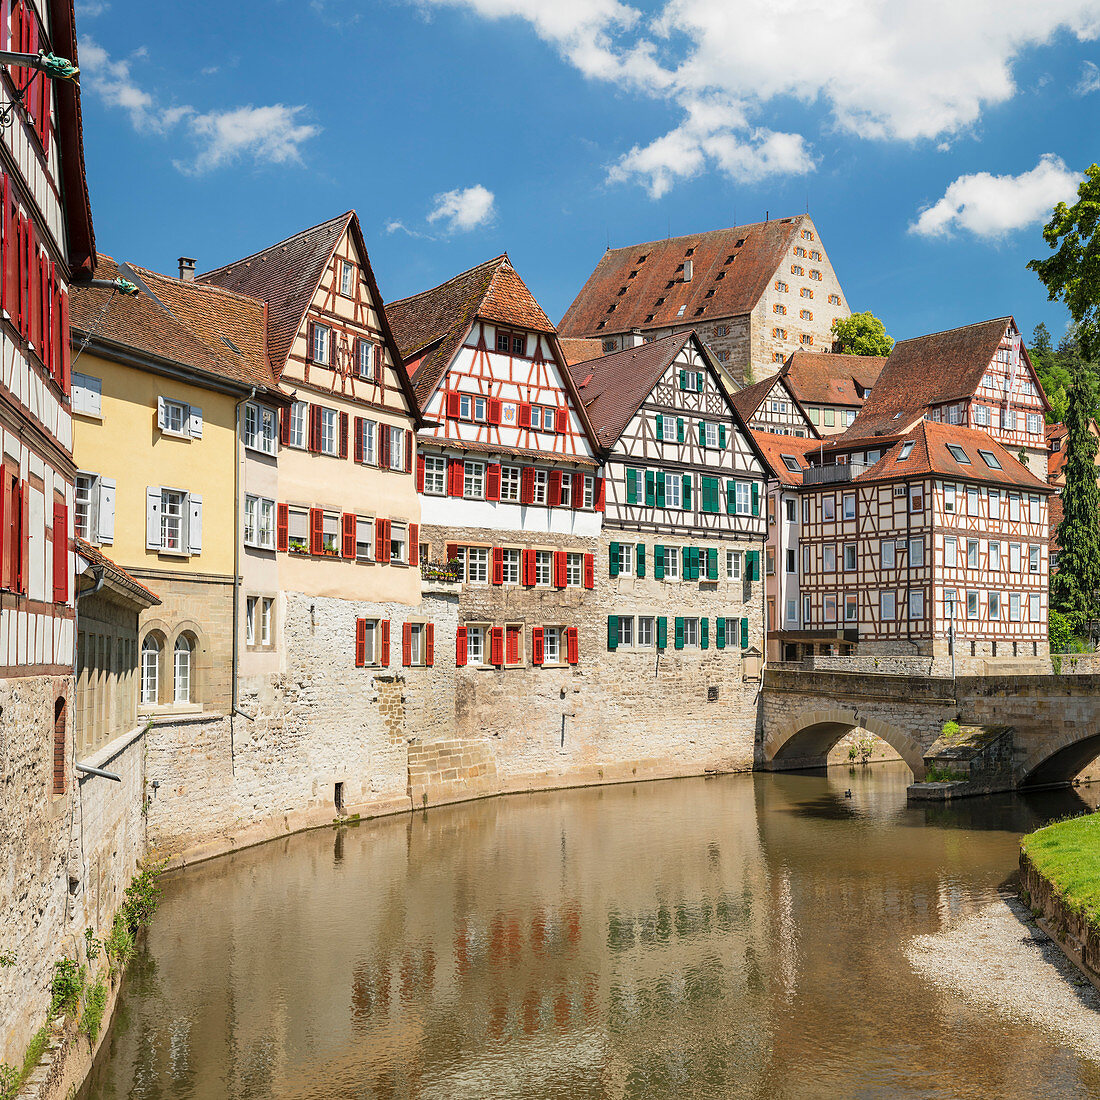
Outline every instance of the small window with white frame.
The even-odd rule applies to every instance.
[[[684,643],[685,647],[698,647],[700,634],[699,629],[699,619],[696,617],[685,617],[683,621],[684,631]]]
[[[653,616],[638,616],[637,621],[637,627],[636,646],[642,648],[653,648],[655,641],[654,620]]]
[[[885,622],[894,620],[896,616],[896,597],[894,591],[880,591],[880,621]]]
[[[552,584],[553,552],[548,550],[537,550],[535,554],[535,576],[536,586],[547,587]]]
[[[678,473],[671,473],[665,472],[665,509],[676,510],[682,509],[682,476]]]
[[[375,525],[372,519],[366,517],[356,516],[356,560],[360,562],[368,562],[373,560],[372,551]]]
[[[427,454],[424,458],[424,493],[431,495],[443,495],[445,491],[446,463],[445,457]]]
[[[520,550],[515,548],[505,548],[501,551],[502,573],[502,584],[518,585],[520,580]]]
[[[851,593],[844,595],[844,622],[854,622],[858,620],[858,595]]]
[[[519,467],[506,465],[501,467],[501,483],[500,500],[507,502],[516,502],[520,501],[521,483],[521,472]]]
[[[1040,573],[1041,555],[1041,548],[1037,545],[1031,545],[1029,548],[1028,561],[1029,559],[1029,573]]]
[[[538,505],[546,505],[547,499],[548,471],[544,469],[535,469],[533,473],[533,504]]]
[[[308,402],[295,401],[290,408],[290,422],[288,436],[288,445],[303,450],[307,445]]]
[[[680,577],[680,548],[664,546],[664,576],[665,580],[678,580]],[[733,552],[739,560],[740,558],[740,552]]]
[[[464,463],[464,498],[469,499],[483,499],[485,494],[485,474],[486,466],[484,462],[467,459]]]
[[[355,290],[354,265],[345,260],[341,260],[341,294],[346,297],[350,297],[354,296]]]
[[[562,651],[562,640],[564,628],[560,626],[547,626],[543,628],[544,656],[543,661],[544,665],[554,665],[562,663],[563,656]]]
[[[338,454],[339,434],[338,430],[339,418],[337,410],[322,407],[320,416],[321,428],[320,451],[324,454],[334,456]]]
[[[408,531],[405,523],[391,522],[389,526],[390,542],[390,561],[402,564],[409,564],[412,560],[409,555],[408,538]]]
[[[920,589],[910,591],[909,595],[908,614],[909,620],[914,621],[918,621],[924,619],[924,591]]]
[[[330,361],[330,351],[331,333],[329,327],[315,322],[312,328],[312,345],[310,351],[311,360],[315,363],[323,365],[328,365]]]
[[[566,582],[568,587],[581,587],[583,584],[583,565],[584,559],[582,553],[568,552],[566,562]]]
[[[183,402],[163,398],[158,401],[159,428],[166,434],[183,437],[188,437],[188,426],[190,415],[190,406]]]
[[[258,549],[275,550],[274,524],[275,514],[275,501],[246,493],[244,509],[244,544]]]
[[[245,447],[268,454],[275,454],[277,432],[275,411],[253,402],[247,402],[244,407],[243,430]]]
[[[489,577],[489,550],[484,547],[470,547],[467,552],[468,573],[467,578],[470,583],[487,584]]]
[[[719,448],[719,424],[709,421],[704,423],[705,445],[708,448]]]
[[[987,602],[989,619],[995,621],[999,620],[1001,616],[1001,598],[998,592],[992,591],[988,593],[988,598]]]
[[[966,594],[967,619],[971,620],[976,620],[979,615],[979,598],[978,591],[968,590]]]
[[[405,430],[398,426],[390,426],[386,429],[384,425],[383,430],[390,431],[390,470],[404,470],[405,456],[404,458]]]
[[[617,563],[619,575],[632,575],[634,570],[634,546],[632,543],[620,542],[617,547]]]
[[[467,653],[467,665],[482,665],[486,663],[486,651],[485,640],[488,627],[482,625],[466,624]]]
[[[620,616],[617,619],[617,645],[620,647],[632,647],[634,644],[634,620],[632,616]]]

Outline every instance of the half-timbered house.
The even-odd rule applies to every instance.
[[[818,434],[807,413],[795,395],[785,376],[785,368],[783,372],[731,393],[732,403],[749,429],[779,435],[816,438]]]
[[[838,434],[850,427],[877,381],[886,360],[884,356],[856,355],[832,353],[825,359],[814,352],[793,352],[784,366],[782,373],[790,390],[805,412],[818,433],[823,436]]]
[[[956,669],[1042,668],[1047,655],[1048,499],[1052,491],[997,441],[977,429],[922,420],[908,432],[885,440],[841,441],[825,447],[824,456],[810,450],[801,493],[801,630],[823,639],[828,652],[929,657],[939,672],[949,669],[953,647]],[[780,634],[781,641],[801,641],[803,653],[815,651],[812,640]],[[836,646],[832,637],[842,629],[845,639]]]
[[[846,436],[852,440],[876,436],[892,436],[908,431],[921,419],[982,430],[1001,444],[1042,480],[1046,477],[1048,451],[1044,415],[1050,407],[1013,317],[1001,318],[900,342],[895,345]]]
[[[678,700],[677,714],[661,713],[660,723],[688,731],[703,720],[734,736],[754,726],[753,700],[763,656],[761,560],[766,527],[764,505],[767,468],[760,452],[722,385],[716,364],[696,334],[675,334],[570,368],[605,455],[606,508],[597,569],[599,604],[605,611],[607,663],[641,679],[655,662],[658,693]]]

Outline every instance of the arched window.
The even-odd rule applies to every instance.
[[[141,681],[140,700],[143,705],[156,705],[159,697],[159,671],[161,647],[157,639],[152,635],[148,635],[142,644],[141,657]]]
[[[174,653],[174,673],[173,678],[175,703],[187,703],[191,701],[191,679],[193,646],[189,638],[185,635],[180,635],[175,644]]]

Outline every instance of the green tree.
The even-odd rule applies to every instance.
[[[853,314],[846,318],[836,318],[832,324],[833,342],[833,351],[837,353],[871,356],[888,356],[895,342],[886,332],[882,321],[868,311]]]
[[[1100,232],[1100,165],[1093,164],[1086,170],[1085,179],[1078,188],[1078,200],[1072,207],[1061,201],[1055,206],[1051,219],[1044,228],[1043,237],[1054,254],[1043,260],[1032,259],[1028,264],[1047,288],[1049,300],[1060,300],[1065,303],[1076,326],[1076,339],[1085,358],[1094,361],[1100,354]]]
[[[1061,548],[1058,561],[1058,571],[1051,580],[1051,606],[1080,624],[1084,620],[1097,618],[1098,594],[1100,590],[1100,491],[1097,486],[1096,442],[1089,430],[1092,395],[1084,372],[1077,372],[1069,396],[1066,418],[1067,436],[1065,444],[1067,454],[1063,495],[1063,519],[1058,529],[1057,538]]]

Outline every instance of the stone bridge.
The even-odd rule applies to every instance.
[[[1066,785],[1100,753],[1100,675],[1031,675],[939,677],[767,667],[764,672],[762,722],[756,746],[756,767],[767,771],[825,767],[829,750],[846,734],[859,726],[882,738],[901,755],[919,781],[925,775],[924,756],[949,719],[973,725],[1003,725],[1013,727],[1013,778],[1016,786]]]

